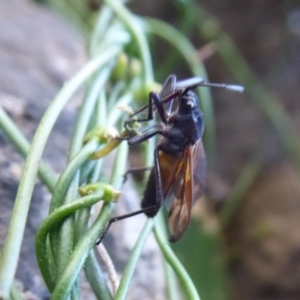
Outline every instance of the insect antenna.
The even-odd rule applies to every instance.
[[[244,91],[244,87],[240,85],[228,84],[223,84],[206,82],[204,78],[202,77],[194,77],[185,80],[179,81],[176,84],[176,89],[181,89],[183,90],[182,95],[186,95],[189,91],[198,87],[203,86],[217,88],[225,89],[230,90],[241,93]]]
[[[205,82],[199,85],[200,86],[205,86],[209,87],[220,88],[230,90],[241,93],[244,91],[244,87],[240,85],[229,84],[225,84],[211,83]]]

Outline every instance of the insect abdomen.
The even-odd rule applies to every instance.
[[[148,217],[154,217],[157,213],[160,207],[157,207],[156,194],[156,189],[155,172],[154,168],[153,168],[150,174],[146,187],[144,194],[144,196],[142,200],[141,207],[143,209],[154,206],[156,206],[154,209],[145,213]]]

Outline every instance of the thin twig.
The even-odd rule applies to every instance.
[[[109,278],[111,285],[112,290],[112,294],[115,295],[117,291],[119,284],[119,277],[117,273],[111,258],[103,244],[102,243],[96,248],[99,254],[99,255],[103,262]]]

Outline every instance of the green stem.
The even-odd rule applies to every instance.
[[[191,300],[200,300],[198,293],[191,279],[186,271],[170,247],[161,229],[162,225],[158,224],[163,222],[162,214],[160,213],[157,218],[157,223],[154,229],[156,239],[165,258],[172,267],[176,274],[181,284],[184,289],[186,295],[186,299]]]
[[[96,160],[100,159],[107,155],[111,152],[122,143],[122,140],[116,139],[112,139],[112,140],[108,142],[105,146],[91,154],[89,159]],[[121,137],[125,137],[127,136],[127,132],[125,131],[118,135]]]
[[[89,93],[86,98],[81,105],[79,113],[76,122],[73,135],[72,136],[71,144],[69,149],[68,158],[69,162],[74,156],[79,151],[82,146],[83,140],[87,130],[89,122],[90,122],[91,116],[94,111],[97,99],[99,94],[104,87],[111,72],[112,66],[110,65],[102,69],[93,83]]]
[[[10,295],[11,300],[23,300],[23,299],[19,291],[15,286],[16,285],[13,285],[11,290]]]
[[[51,274],[51,268],[48,261],[47,254],[47,238],[49,233],[53,226],[60,223],[62,220],[71,215],[76,211],[84,208],[89,207],[98,202],[102,197],[104,193],[103,191],[99,191],[95,193],[78,199],[59,207],[53,212],[44,220],[39,229],[36,235],[36,240],[35,244],[37,260],[39,265],[39,267],[49,291],[52,292],[55,286],[55,274]]]
[[[146,85],[153,82],[153,74],[151,58],[150,52],[146,38],[144,33],[141,28],[141,24],[138,23],[137,19],[133,17],[129,10],[118,0],[104,0],[104,3],[112,9],[119,18],[124,24],[132,35],[137,45],[138,51],[139,51],[143,66],[144,66],[142,75],[143,79],[143,86],[148,86]]]
[[[84,265],[84,272],[87,279],[90,285],[98,300],[107,299],[111,300],[112,298],[111,294],[107,286],[106,279],[101,270],[97,259],[93,250],[89,254],[89,255]],[[76,232],[78,237],[76,243],[78,243],[83,235],[86,231],[88,227],[88,222],[90,215],[90,208],[88,208],[79,211],[78,216],[78,223],[76,228],[80,232]],[[98,182],[101,168],[102,164],[102,160],[99,160],[95,163],[95,167],[90,178],[89,182]]]
[[[166,262],[164,262],[164,265],[166,277],[166,287],[167,295],[169,300],[179,300],[178,285],[176,279],[176,277],[174,271],[170,265]]]
[[[128,147],[127,143],[121,143],[117,150],[117,154],[115,158],[112,173],[110,178],[109,183],[116,188],[121,188],[123,179],[123,176],[125,172],[126,168],[128,152]]]
[[[59,178],[55,187],[55,191],[54,191],[50,205],[49,212],[53,212],[56,208],[60,206],[65,196],[69,185],[76,172],[89,157],[98,147],[98,143],[96,140],[92,140],[86,144],[81,150],[69,163],[66,168],[61,174]]]
[[[242,172],[230,193],[221,210],[219,219],[220,227],[224,230],[240,206],[242,201],[243,201],[244,197],[258,175],[261,169],[261,161],[256,157],[248,163]]]
[[[119,79],[114,86],[107,100],[107,111],[108,111],[112,112],[116,105],[116,102],[120,100],[119,99],[124,91],[124,90],[128,91],[128,82],[127,82],[123,79]]]
[[[108,123],[106,121],[107,117],[107,111],[111,111],[107,109],[106,94],[104,89],[98,93],[98,99],[95,111],[95,126],[104,127],[106,126],[104,125]]]
[[[91,160],[89,160],[85,162],[81,168],[80,173],[80,185],[84,184],[86,181],[86,179],[92,171],[94,169],[96,162]]]
[[[0,298],[8,298],[17,266],[29,208],[31,198],[39,164],[49,135],[58,116],[67,102],[77,89],[83,83],[98,69],[114,58],[121,51],[121,46],[117,45],[111,47],[105,51],[98,57],[91,61],[72,79],[65,85],[48,108],[39,125],[28,153],[19,187],[17,194],[7,235],[0,263]]]
[[[54,193],[51,200],[49,212],[53,212],[53,211],[64,203],[69,203],[64,201],[68,187],[79,169],[92,153],[96,150],[98,146],[98,142],[96,140],[92,140],[85,145],[82,149],[69,163],[66,168],[61,174],[57,182]],[[57,268],[57,276],[59,277],[64,271],[69,256],[72,251],[73,247],[73,239],[69,240],[68,234],[73,236],[74,226],[74,216],[72,216],[62,224],[55,226],[51,231],[50,237],[51,245],[53,256],[56,262]],[[65,231],[61,230],[61,226],[64,226],[65,223],[68,227]],[[69,243],[59,242],[64,239]]]
[[[178,300],[179,297],[178,292],[178,285],[176,279],[176,275],[174,271],[165,259],[164,264],[165,273],[166,281],[166,289],[168,297],[168,299],[173,300]],[[160,230],[162,236],[166,237],[167,233],[166,227],[164,221],[163,213],[161,211],[160,213],[158,225],[157,223],[156,226],[159,226],[159,232]],[[157,238],[157,235],[154,236]]]
[[[146,243],[148,237],[152,230],[154,224],[153,219],[149,218],[143,228],[141,234],[140,234],[137,242],[134,247],[131,251],[129,259],[127,264],[122,275],[118,289],[114,298],[114,300],[121,300],[126,299],[127,292],[138,260],[140,256],[145,243]]]
[[[15,124],[2,108],[0,106],[0,127],[9,139],[10,141],[24,158],[27,156],[30,146],[30,144],[26,138]],[[45,184],[50,192],[53,192],[56,181],[57,176],[51,168],[43,162],[41,162],[38,170],[38,174],[43,183]]]
[[[86,133],[91,116],[95,108],[95,106],[100,90],[103,89],[111,71],[111,63],[104,67],[97,76],[90,89],[90,92],[84,100],[80,108],[77,118],[68,153],[68,163],[79,152],[82,146],[84,136]],[[75,239],[75,233],[79,230],[74,222],[75,218],[72,216],[64,221],[59,228],[57,243],[57,254],[56,256],[58,261],[57,268],[57,273],[58,279],[65,269],[70,255],[73,250]],[[68,187],[66,196],[61,198],[65,204],[75,199],[79,185],[79,167],[77,170],[70,183],[62,181],[60,182],[62,187]],[[85,152],[88,154],[83,157],[81,164],[87,159],[91,152]],[[74,289],[72,293],[74,298],[77,294],[77,289]],[[97,147],[92,147],[90,151],[94,151]],[[55,189],[59,189],[57,185]],[[65,170],[67,170],[70,165]]]
[[[113,299],[107,285],[106,278],[103,274],[98,261],[93,250],[89,254],[86,261],[84,265],[84,269],[85,275],[94,293],[98,300],[107,299]],[[98,99],[94,115],[95,121],[95,126],[105,126],[106,122],[106,111],[107,113],[106,104],[106,96],[103,88],[99,92],[97,97]],[[76,244],[79,242],[82,236],[86,231],[88,227],[88,222],[90,215],[90,209],[79,210],[76,227],[77,235]],[[95,164],[94,165],[92,172],[87,172],[87,174],[90,174],[87,182],[91,183],[98,182],[102,168],[102,159],[95,161],[89,161]],[[82,168],[79,174],[82,175]]]
[[[50,299],[52,300],[65,299],[69,295],[74,284],[88,256],[90,250],[99,236],[104,230],[106,225],[110,218],[111,212],[114,206],[110,203],[105,203],[98,217],[94,223],[87,231],[75,248],[71,255],[65,271],[60,278],[54,290]],[[125,169],[127,159],[128,147],[126,143],[122,143],[118,148],[117,155],[115,160],[110,182],[112,186],[117,187],[121,186],[122,179],[122,175]]]
[[[102,159],[95,161],[95,165],[94,167],[91,175],[88,181],[89,182],[95,182],[99,181],[101,173],[103,162],[103,160]]]
[[[113,298],[107,286],[106,279],[101,270],[99,266],[99,262],[95,256],[93,249],[89,254],[89,255],[84,265],[84,269],[86,277],[92,288],[98,300],[106,300],[104,299],[112,300]]]
[[[101,231],[102,233],[110,216],[110,209],[108,210],[103,209],[98,217],[92,226],[88,229],[86,233],[82,238],[80,242],[75,246],[74,250],[71,255],[69,261],[65,270],[56,285],[51,296],[50,300],[66,299],[70,293],[86,260],[90,251],[94,245]],[[105,205],[105,207],[110,207],[110,205]]]
[[[93,57],[97,52],[97,46],[101,39],[107,31],[109,23],[110,22],[112,17],[112,13],[111,9],[107,7],[103,7],[101,10],[101,13],[100,13],[95,25],[90,44],[90,56]]]

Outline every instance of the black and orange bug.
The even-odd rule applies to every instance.
[[[148,104],[137,111],[132,116],[147,110],[148,114],[145,118],[130,119],[125,122],[125,126],[133,121],[144,122],[154,119],[154,111],[158,114],[160,121],[156,123],[154,128],[143,130],[141,134],[127,139],[129,146],[137,145],[147,140],[156,135],[160,135],[163,137],[157,146],[154,153],[154,166],[151,171],[143,197],[140,210],[124,215],[112,218],[107,225],[101,237],[96,243],[99,244],[108,230],[112,223],[139,214],[144,213],[149,217],[153,217],[157,214],[163,203],[166,203],[169,210],[168,223],[170,234],[169,241],[174,242],[180,239],[182,235],[189,225],[192,207],[196,200],[200,198],[204,190],[206,173],[206,161],[205,154],[202,142],[202,137],[204,130],[204,119],[198,103],[198,99],[196,95],[192,90],[200,86],[207,86],[242,91],[242,87],[237,85],[217,84],[209,83],[200,77],[196,77],[186,80],[177,82],[175,75],[170,75],[167,79],[160,93],[150,92]],[[174,109],[173,104],[177,104]]]

